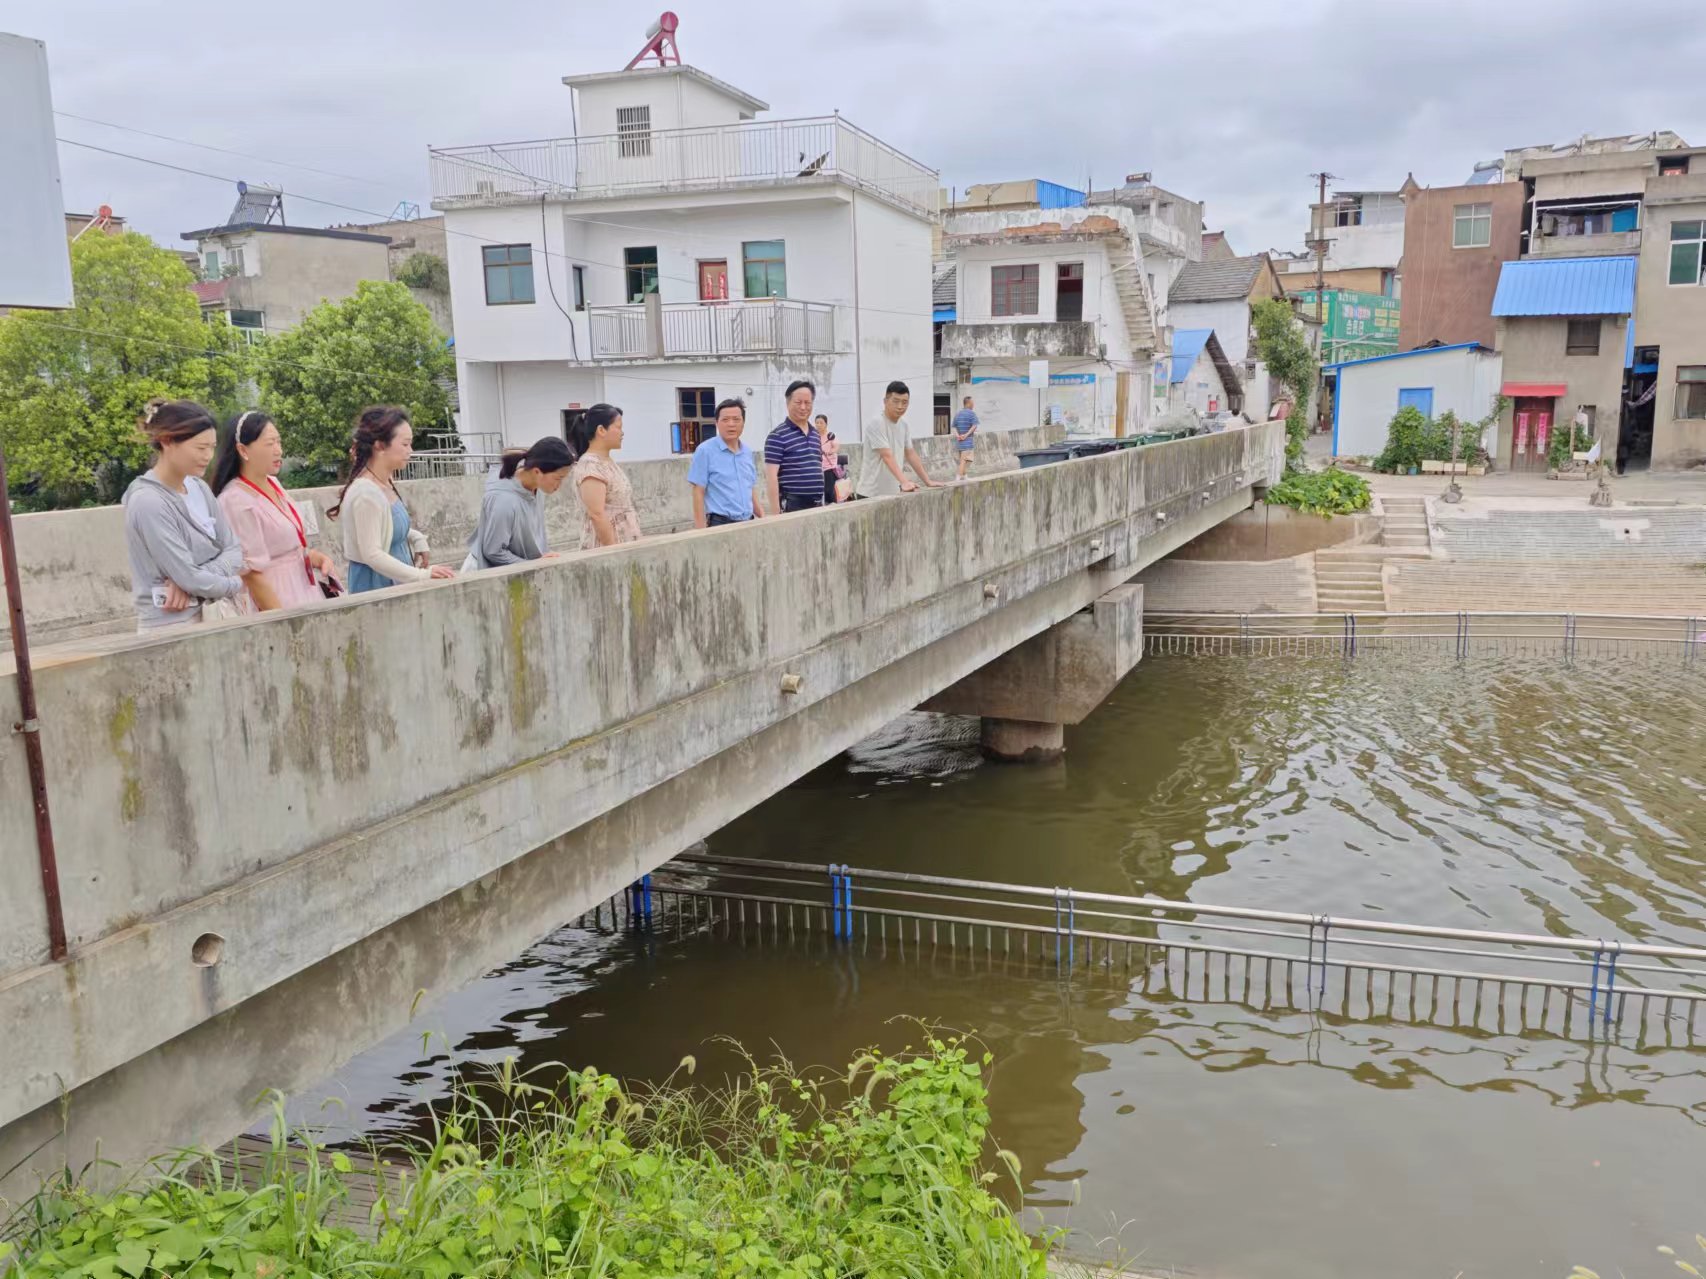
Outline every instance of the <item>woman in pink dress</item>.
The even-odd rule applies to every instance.
[[[261,611],[304,607],[324,600],[319,574],[341,591],[333,572],[334,564],[325,552],[309,547],[302,518],[275,477],[283,465],[283,442],[275,422],[266,413],[254,409],[235,416],[229,425],[215,461],[212,486],[224,514],[237,536],[245,558],[241,576],[254,607]]]

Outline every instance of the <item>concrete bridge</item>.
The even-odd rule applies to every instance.
[[[102,1155],[123,1163],[168,1147],[225,1139],[249,1122],[263,1088],[303,1088],[408,1021],[417,991],[438,994],[469,981],[907,710],[925,704],[998,717],[992,745],[1051,746],[1055,724],[1085,715],[1135,660],[1140,591],[1122,584],[1143,567],[1246,507],[1282,464],[1283,428],[1270,424],[737,528],[682,534],[278,617],[48,648],[38,655],[37,678],[70,955],[52,963],[21,748],[0,754],[0,1195],[27,1193],[37,1171]],[[14,682],[0,678],[0,723],[17,720]]]

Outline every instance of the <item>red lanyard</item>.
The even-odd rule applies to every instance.
[[[244,476],[238,475],[239,481],[266,499],[269,503],[285,514],[294,528],[300,545],[304,552],[303,563],[308,579],[312,584],[315,580],[313,569],[306,557],[307,545],[305,527],[299,513],[278,486],[276,481],[269,479],[269,486],[273,488],[277,496],[262,489]]]

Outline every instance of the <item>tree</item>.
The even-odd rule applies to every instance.
[[[222,413],[233,406],[245,363],[240,337],[223,319],[204,321],[184,261],[138,233],[119,236],[90,234],[70,245],[76,305],[69,311],[17,311],[0,319],[0,435],[21,507],[73,506],[116,501],[149,454],[136,423],[147,401],[155,396],[195,399]]]
[[[1289,472],[1303,469],[1304,443],[1307,432],[1308,405],[1312,397],[1319,371],[1315,356],[1289,304],[1282,299],[1257,300],[1251,307],[1252,324],[1255,329],[1258,358],[1268,366],[1270,373],[1291,391],[1293,408],[1286,422],[1287,437],[1286,466]]]
[[[427,252],[415,252],[403,261],[396,272],[397,280],[411,288],[432,291],[445,295],[449,295],[450,285],[448,266],[443,257]]]
[[[336,302],[321,302],[296,328],[270,339],[256,349],[256,373],[264,404],[280,424],[288,454],[327,468],[346,461],[353,421],[364,407],[378,403],[397,403],[406,409],[417,432],[452,430],[447,392],[439,381],[454,375],[454,358],[426,308],[414,300],[403,283],[363,281],[353,295]]]

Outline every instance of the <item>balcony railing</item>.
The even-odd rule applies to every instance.
[[[1552,257],[1611,256],[1639,253],[1641,242],[1641,231],[1635,230],[1576,235],[1536,235],[1531,237],[1528,257]]]
[[[943,327],[941,354],[944,360],[1067,358],[1099,358],[1101,354],[1094,323],[1086,321],[948,324]]]
[[[829,354],[835,351],[834,307],[828,304],[782,299],[754,299],[660,305],[660,331],[654,331],[645,304],[588,307],[592,354],[594,359],[626,359],[757,356],[779,354]]]
[[[429,152],[433,207],[496,203],[548,195],[571,199],[789,184],[838,179],[929,215],[936,211],[939,175],[837,116],[799,120],[764,121],[676,130],[656,130],[647,135],[604,135],[433,149]]]

